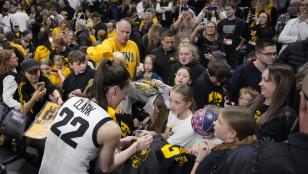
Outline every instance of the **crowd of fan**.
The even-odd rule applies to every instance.
[[[253,0],[249,1],[233,0],[181,0],[177,1],[161,0],[109,0],[13,0],[7,1],[1,0],[0,5],[1,10],[0,21],[0,48],[1,104],[11,109],[15,109],[32,118],[27,125],[29,127],[46,102],[51,101],[61,106],[70,97],[91,93],[94,75],[99,64],[105,60],[109,60],[126,67],[136,89],[139,84],[148,85],[156,89],[155,99],[146,98],[142,101],[131,103],[132,94],[116,108],[108,107],[108,112],[121,128],[122,138],[133,135],[134,130],[146,130],[146,136],[160,134],[168,143],[181,146],[191,151],[196,157],[192,173],[215,172],[217,168],[230,173],[245,169],[234,161],[223,162],[228,151],[244,144],[252,144],[267,137],[279,143],[288,140],[289,135],[299,132],[298,117],[300,106],[300,91],[308,92],[307,85],[302,88],[303,80],[308,71],[308,0]],[[208,144],[193,136],[198,129],[190,123],[194,112],[209,105],[223,108],[215,124],[215,133],[204,136]],[[235,151],[228,159],[246,158]],[[303,173],[308,170],[301,162],[296,168]],[[152,91],[142,88],[143,96],[150,96]],[[143,106],[148,104],[153,108],[149,111]],[[243,153],[253,151],[249,149],[242,149]],[[218,167],[218,163],[224,163],[225,167]],[[215,135],[217,139],[208,137]],[[147,138],[143,143],[149,143]]]

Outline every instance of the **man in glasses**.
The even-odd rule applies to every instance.
[[[259,84],[261,80],[262,73],[269,65],[273,64],[276,59],[277,53],[276,47],[276,43],[270,40],[265,41],[259,40],[258,40],[255,47],[255,54],[251,57],[252,60],[247,62],[248,63],[243,64],[236,69],[232,76],[231,87],[231,91],[229,91],[229,95],[231,102],[237,103],[238,95],[239,97],[239,92],[242,87],[250,87],[254,89],[259,92],[261,91]]]

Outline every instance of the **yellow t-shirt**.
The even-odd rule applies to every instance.
[[[10,46],[14,47],[15,48],[21,53],[24,58],[27,57],[28,53],[22,46],[13,42],[10,42]]]
[[[50,74],[50,79],[54,85],[59,86],[63,83],[61,79],[61,78],[57,72],[52,72],[51,76]],[[62,73],[65,78],[70,74],[70,68],[66,67],[65,66],[62,70]]]
[[[108,38],[114,37],[115,35],[115,29],[110,32],[108,32]]]
[[[34,58],[35,61],[40,63],[41,60],[46,58],[49,59],[50,52],[48,48],[43,45],[41,45],[37,47],[35,51]]]
[[[116,52],[122,52],[124,56],[127,65],[127,69],[129,72],[131,77],[133,78],[135,74],[136,67],[139,65],[140,61],[139,49],[136,43],[130,40],[128,41],[126,45],[121,45],[121,44],[117,42],[115,37],[111,37],[113,38],[108,38],[103,41],[102,44],[100,44],[95,47],[89,47],[87,51],[90,57],[96,64],[97,65],[104,59],[108,59],[112,60],[113,58],[113,53]]]
[[[97,41],[96,40],[96,39],[94,35],[90,34],[90,37],[89,38],[92,44]]]

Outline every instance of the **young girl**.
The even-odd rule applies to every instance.
[[[241,107],[235,106],[231,106],[221,110],[217,120],[214,123],[214,136],[219,139],[220,139],[224,142],[218,145],[206,144],[199,148],[198,152],[196,156],[195,164],[190,174],[199,173],[212,173],[217,166],[222,162],[225,156],[229,150],[237,148],[239,145],[255,143],[257,138],[254,135],[257,125],[255,120],[252,114],[248,110]]]
[[[194,110],[195,104],[192,88],[187,85],[175,85],[172,89],[170,93],[170,100],[171,110],[168,117],[167,126],[164,133],[162,135],[163,138],[167,140],[168,143],[175,145],[179,145],[187,149],[191,149],[194,141],[192,136],[194,132],[191,124],[192,112]]]
[[[42,59],[41,63],[40,64],[40,69],[44,76],[50,77],[51,75],[51,70],[52,64],[50,60],[48,59]]]
[[[137,75],[136,80],[145,79],[150,79],[161,80],[162,82],[162,78],[152,70],[154,70],[154,67],[156,63],[156,57],[153,55],[147,55],[145,58],[144,62],[144,66],[143,71],[139,71]]]
[[[259,94],[256,90],[250,87],[244,87],[240,89],[238,101],[238,105],[240,106],[244,106],[248,103],[255,99]]]
[[[164,129],[165,131],[169,111],[165,103],[163,96],[159,94],[156,98],[153,104],[154,110],[152,114],[148,117],[143,120],[141,124],[142,124],[142,128],[139,130],[146,130],[151,131],[153,132],[149,132],[153,135],[163,133]]]
[[[66,67],[64,64],[64,63],[63,59],[61,55],[56,55],[54,58],[54,65],[52,69],[51,79],[55,86],[62,87],[63,83],[65,79],[70,73],[70,68]]]
[[[179,68],[176,74],[175,79],[175,85],[180,85],[184,84],[191,85],[192,81],[192,72],[190,68],[186,66],[182,66],[184,67]]]
[[[181,43],[179,46],[178,51],[179,49],[179,57],[178,61],[171,66],[170,74],[168,82],[169,85],[174,85],[174,81],[176,73],[180,67],[185,66],[189,67],[192,71],[192,80],[195,81],[205,70],[205,68],[199,63],[198,59],[199,56],[196,47],[188,43]]]

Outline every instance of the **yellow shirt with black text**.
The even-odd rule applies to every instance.
[[[129,72],[132,79],[135,75],[135,71],[140,62],[140,58],[139,51],[137,44],[133,41],[129,40],[125,45],[118,43],[115,37],[111,37],[113,38],[108,38],[103,41],[102,44],[95,46],[97,47],[88,48],[87,52],[90,56],[91,59],[98,65],[103,59],[107,59],[112,60],[113,58],[113,53],[116,52],[122,52],[124,56],[127,65],[127,69]]]

